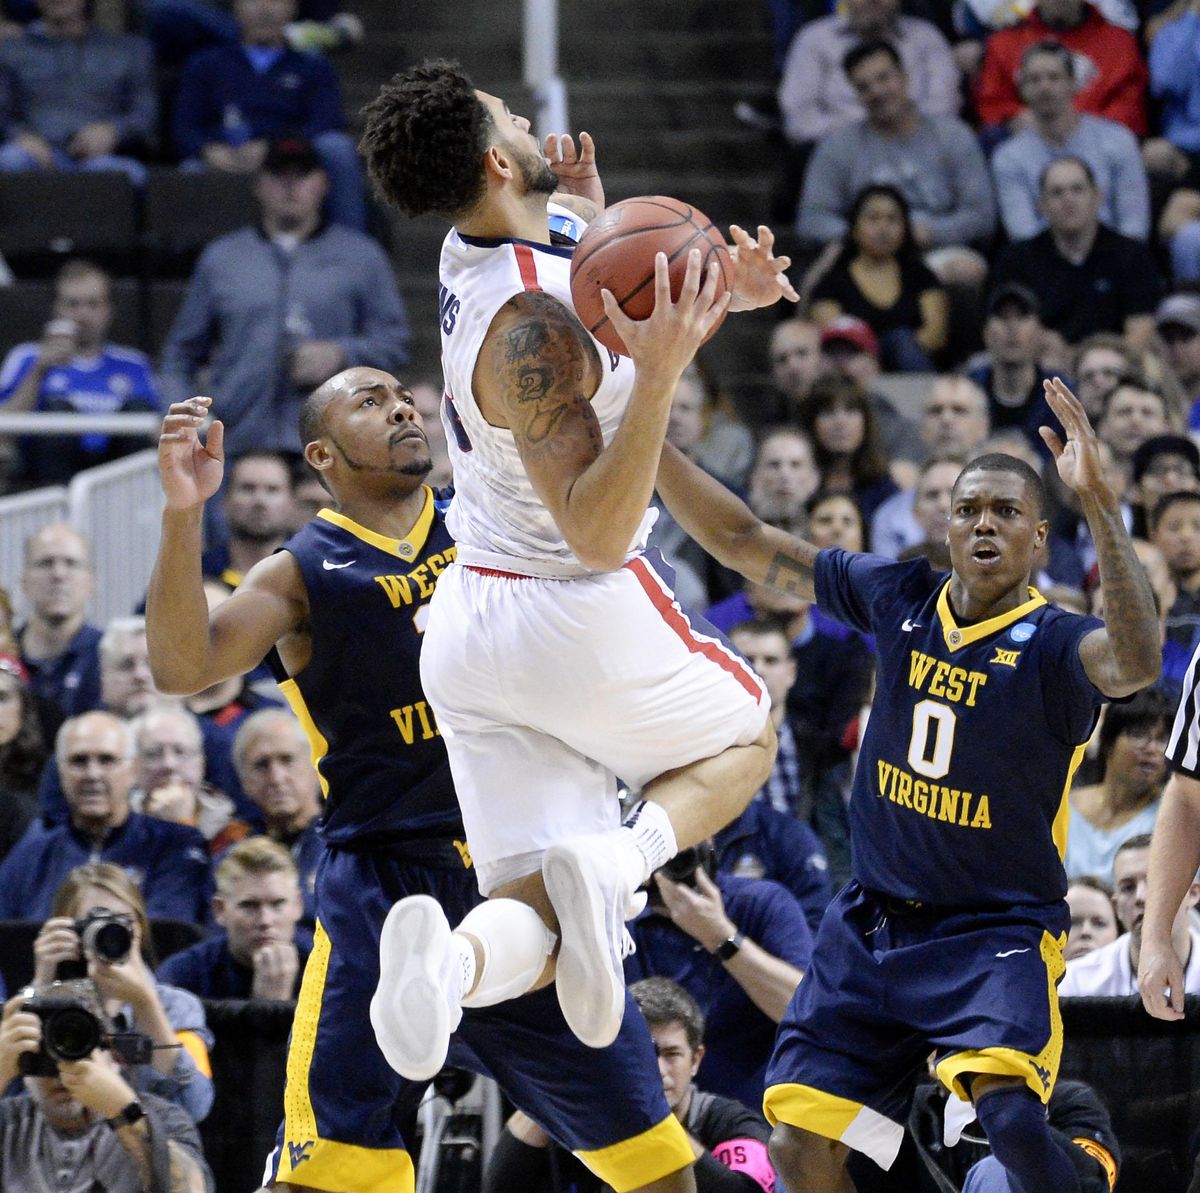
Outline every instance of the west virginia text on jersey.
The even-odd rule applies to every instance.
[[[324,837],[331,844],[343,844],[365,835],[442,831],[449,837],[464,835],[444,745],[419,681],[419,652],[430,600],[440,574],[457,552],[444,524],[442,503],[425,487],[425,505],[410,535],[399,541],[380,535],[331,510],[323,510],[283,546],[298,562],[309,597],[312,657],[305,669],[280,684],[309,735],[325,795]]]
[[[818,555],[815,572],[818,604],[834,617],[877,637],[879,657],[877,689],[856,772],[851,802],[854,877],[865,887],[898,898],[956,907],[1053,902],[1065,896],[1066,794],[1104,696],[1089,682],[1077,653],[1081,637],[1103,623],[1054,608],[1032,588],[1026,602],[1008,613],[974,624],[958,624],[949,605],[949,577],[934,574],[923,560],[900,564],[878,557],[828,549]]]

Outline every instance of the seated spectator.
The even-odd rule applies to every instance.
[[[788,140],[795,145],[818,142],[864,116],[863,105],[843,67],[847,53],[863,42],[885,40],[895,46],[906,73],[914,82],[914,100],[921,113],[932,116],[956,116],[961,106],[959,74],[948,42],[932,23],[919,18],[900,15],[900,0],[851,0],[837,13],[808,21],[796,34],[785,59],[779,91],[779,106]]]
[[[697,1193],[771,1193],[777,1186],[767,1149],[769,1129],[759,1113],[734,1100],[697,1088],[693,1083],[705,1053],[705,1017],[696,1000],[678,984],[664,977],[650,977],[634,983],[629,990],[648,1026],[658,1056],[663,1088],[670,1109],[684,1126],[698,1158],[692,1170]],[[602,1193],[603,1183],[574,1157],[562,1151],[528,1115],[518,1110],[509,1118],[487,1163],[482,1184],[483,1193],[556,1193],[565,1179],[576,1193]]]
[[[946,542],[953,487],[967,458],[933,456],[922,465],[914,488],[901,490],[877,509],[873,522],[872,551],[895,559],[912,548],[929,548],[923,552],[928,557]]]
[[[37,812],[36,791],[46,752],[26,669],[15,655],[4,653],[0,655],[0,863],[5,858],[25,832]]]
[[[175,702],[163,702],[152,706],[135,718],[131,724],[136,750],[136,784],[131,794],[131,807],[155,818],[196,827],[208,841],[211,854],[218,854],[251,831],[249,825],[235,818],[234,803],[228,795],[204,781],[205,762],[204,737],[200,722],[192,712]]]
[[[299,874],[304,904],[304,922],[310,927],[316,922],[315,876],[322,846],[318,834],[321,798],[320,778],[311,760],[309,743],[299,721],[285,708],[264,708],[248,716],[238,729],[233,746],[234,762],[246,794],[260,809],[267,836],[285,847],[295,862]]]
[[[786,421],[794,418],[795,413],[807,398],[820,370],[820,329],[811,319],[788,317],[780,320],[772,329],[768,350],[769,365],[776,404],[773,410],[773,418],[777,421]]]
[[[148,915],[203,923],[207,915],[210,878],[207,844],[197,830],[130,812],[129,796],[134,780],[133,738],[127,724],[109,712],[90,712],[66,721],[57,735],[56,754],[69,816],[68,823],[50,828],[35,822],[0,865],[0,919],[39,919],[49,915],[54,892],[64,877],[84,861],[108,861],[138,873]]]
[[[805,407],[800,413],[800,426],[812,439],[824,491],[849,493],[868,522],[877,507],[899,489],[889,474],[888,461],[871,406],[864,391],[852,382],[831,377],[818,380]]]
[[[0,42],[0,124],[9,138],[0,148],[0,170],[124,170],[137,185],[145,180],[145,168],[138,159],[155,139],[158,115],[151,46],[142,37],[108,32],[93,25],[88,0],[38,0],[42,19],[31,25],[19,36]]]
[[[749,476],[748,503],[758,516],[769,522],[798,528],[805,522],[805,504],[819,487],[821,478],[815,460],[813,444],[808,435],[793,425],[777,425],[765,429],[760,436]]]
[[[805,243],[822,244],[846,237],[852,230],[864,189],[885,184],[901,194],[911,215],[911,239],[916,249],[932,253],[928,263],[944,282],[982,283],[986,270],[982,257],[965,247],[989,239],[995,227],[995,204],[985,159],[971,130],[952,115],[923,114],[909,94],[909,80],[895,47],[886,41],[870,41],[846,53],[844,67],[867,113],[864,118],[822,138],[810,161],[797,214],[796,232]]]
[[[1111,887],[1107,881],[1094,875],[1080,875],[1069,882],[1066,898],[1071,914],[1071,924],[1067,944],[1063,953],[1064,961],[1074,960],[1116,940],[1120,930],[1117,922]]]
[[[923,458],[924,454],[916,427],[896,409],[893,403],[876,389],[876,382],[881,372],[880,347],[875,333],[864,320],[843,314],[827,322],[820,330],[821,353],[819,371],[821,377],[839,377],[852,381],[866,392],[882,439],[893,461],[915,461]],[[796,421],[800,413],[799,407],[791,416]]]
[[[132,1084],[141,1092],[153,1094],[182,1107],[196,1123],[202,1121],[210,1110],[214,1095],[208,1053],[214,1043],[200,1002],[191,994],[154,979],[155,962],[146,905],[142,893],[127,868],[94,859],[68,872],[55,892],[49,916],[34,942],[35,984],[43,985],[54,979],[60,963],[83,961],[117,1031],[135,1031],[147,1036],[155,1047],[152,1060],[131,1069]],[[75,924],[92,912],[108,911],[127,918],[133,934],[133,947],[126,961],[108,962],[95,956],[77,934]]]
[[[182,400],[194,394],[197,370],[208,368],[214,415],[225,423],[225,450],[233,456],[254,448],[299,452],[298,409],[307,393],[346,366],[365,363],[397,373],[408,358],[408,326],[390,261],[374,241],[350,228],[323,222],[320,209],[329,183],[324,169],[309,142],[294,139],[272,142],[257,177],[255,191],[261,210],[261,223],[227,234],[208,245],[201,256],[163,350],[160,379],[166,401]]]
[[[312,933],[298,924],[303,910],[296,866],[287,850],[269,838],[257,837],[235,843],[217,866],[212,919],[222,932],[169,957],[158,969],[158,979],[206,998],[295,1000],[313,944]]]
[[[1150,514],[1150,543],[1161,552],[1177,595],[1166,613],[1166,636],[1187,651],[1192,651],[1200,633],[1200,492],[1182,490],[1163,496]]]
[[[1043,233],[1007,246],[998,260],[993,280],[996,287],[1012,282],[1020,283],[1040,296],[1043,324],[1069,346],[1100,330],[1121,334],[1135,351],[1148,347],[1154,332],[1153,314],[1163,288],[1150,248],[1099,223],[1100,193],[1090,166],[1077,157],[1060,157],[1044,169],[1039,185],[1039,206],[1049,225]]]
[[[26,539],[21,588],[27,607],[27,618],[15,633],[21,659],[29,674],[31,688],[36,698],[45,741],[52,740],[64,718],[95,708],[100,698],[100,672],[99,649],[101,631],[86,622],[86,608],[96,587],[89,546],[78,530],[64,523],[52,523]]]
[[[822,547],[837,547],[850,551],[862,551],[866,549],[866,524],[860,509],[848,494],[835,492],[818,492],[807,503],[810,542],[818,543]]]
[[[1002,222],[1009,240],[1027,239],[1046,229],[1046,219],[1039,207],[1039,186],[1044,170],[1054,160],[1068,155],[1088,163],[1101,195],[1100,222],[1127,237],[1145,241],[1150,234],[1150,204],[1149,187],[1136,137],[1123,124],[1079,112],[1075,107],[1075,61],[1070,51],[1057,40],[1035,42],[1022,53],[1019,80],[1021,96],[1028,109],[1028,124],[996,149],[992,163]]]
[[[1060,997],[1085,996],[1130,996],[1138,994],[1137,972],[1139,963],[1151,837],[1146,834],[1130,838],[1120,846],[1113,863],[1114,901],[1124,934],[1111,943],[1069,962],[1059,988]],[[1172,946],[1184,965],[1184,993],[1200,995],[1200,929],[1193,925],[1190,913],[1200,899],[1200,882],[1193,882],[1182,900],[1172,925]]]
[[[1172,429],[1172,412],[1168,398],[1162,388],[1143,374],[1123,374],[1105,400],[1101,416],[1096,425],[1097,434],[1112,450],[1115,465],[1125,477],[1127,497],[1133,484],[1133,457],[1140,446],[1150,438],[1170,433]]]
[[[1200,430],[1200,294],[1178,293],[1169,296],[1162,301],[1155,313],[1155,323],[1159,338],[1163,343],[1168,361],[1182,387],[1187,403],[1187,428],[1193,432]]]
[[[1132,534],[1143,539],[1148,538],[1150,513],[1165,495],[1175,492],[1200,490],[1200,451],[1193,440],[1183,435],[1165,434],[1144,439],[1134,452],[1132,460]]]
[[[1125,839],[1152,832],[1166,776],[1165,751],[1174,709],[1162,694],[1150,689],[1137,694],[1129,702],[1110,705],[1100,726],[1098,754],[1100,782],[1071,789],[1067,848],[1064,864],[1068,877],[1110,873],[1116,851]]]
[[[1006,129],[1017,132],[1029,119],[1018,90],[1019,68],[1026,48],[1047,39],[1059,42],[1069,50],[1077,63],[1075,105],[1079,111],[1121,123],[1139,138],[1147,133],[1146,96],[1148,72],[1133,34],[1110,23],[1085,0],[1038,0],[1028,18],[1011,28],[1000,30],[988,38],[983,63],[976,81],[976,107],[981,123],[993,129],[992,142]]]
[[[84,1060],[60,1063],[56,1077],[24,1077],[26,1091],[0,1100],[0,1168],[7,1188],[16,1191],[54,1188],[64,1172],[77,1187],[109,1193],[157,1193],[161,1186],[154,1178],[154,1156],[159,1149],[179,1189],[212,1191],[213,1183],[194,1122],[182,1109],[152,1094],[139,1094],[113,1052],[101,1047]],[[21,1055],[39,1051],[43,1019],[24,1008],[24,995],[6,1002],[0,1022],[0,1087],[5,1087],[18,1076]],[[132,1106],[141,1111],[140,1120],[119,1121]]]
[[[697,867],[685,878],[677,864],[673,871],[684,880],[674,882],[658,870],[651,879],[650,906],[628,926],[637,950],[624,961],[627,984],[652,976],[671,977],[708,1010],[701,1081],[708,1090],[757,1108],[761,1103],[766,1063],[772,1051],[776,1028],[811,958],[812,937],[802,910],[792,894],[776,883],[715,874],[712,849],[707,843],[689,855]]]
[[[1105,401],[1123,375],[1137,372],[1141,366],[1139,355],[1119,334],[1111,332],[1098,332],[1087,337],[1076,346],[1074,358],[1069,371],[1075,382],[1075,392],[1094,425],[1102,417]]]
[[[202,568],[206,579],[218,580],[232,592],[252,566],[275,552],[290,535],[293,516],[293,467],[287,455],[279,451],[249,450],[227,464],[227,479],[221,495],[221,510],[227,531],[226,537],[205,552],[202,558]]]
[[[1044,330],[1041,323],[1039,303],[1035,294],[1020,283],[1009,283],[996,289],[989,298],[983,330],[986,358],[969,370],[967,375],[987,394],[991,427],[996,433],[1012,426],[1019,428],[1038,452],[1047,452],[1037,428],[1056,424],[1045,397],[1044,382],[1054,374],[1040,367],[1039,360]]]
[[[90,262],[74,259],[63,266],[56,276],[53,315],[38,343],[23,343],[10,350],[0,368],[0,402],[7,411],[75,412],[85,414],[156,412],[161,408],[147,357],[142,352],[106,341],[114,314],[109,273]],[[137,438],[90,432],[82,435],[30,436],[19,439],[20,460],[17,481],[24,488],[68,483],[78,471],[141,450],[145,444]]]
[[[287,44],[286,26],[295,17],[295,4],[279,0],[234,0],[233,11],[242,35],[240,45],[218,45],[195,54],[185,63],[172,112],[172,133],[177,154],[185,161],[201,160],[208,168],[247,174],[262,168],[272,138],[305,137],[328,176],[328,218],[362,233],[366,228],[366,207],[362,174],[353,139],[348,135],[337,73],[321,55],[292,50]]]
[[[821,326],[842,315],[851,315],[869,324],[880,341],[883,367],[892,371],[932,372],[934,356],[946,346],[948,310],[946,295],[934,274],[924,265],[916,249],[907,206],[901,194],[890,185],[875,184],[861,190],[850,212],[849,229],[837,256],[812,287],[810,314]]]

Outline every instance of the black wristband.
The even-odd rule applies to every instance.
[[[723,964],[736,955],[740,950],[745,942],[744,934],[739,930],[735,930],[734,934],[725,940],[714,950],[713,955]]]
[[[134,1124],[145,1117],[145,1111],[137,1100],[131,1102],[116,1115],[105,1120],[107,1126],[115,1131],[127,1126]]]

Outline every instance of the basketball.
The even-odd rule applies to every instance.
[[[628,356],[625,345],[612,326],[604,310],[600,289],[610,289],[624,313],[634,320],[646,319],[653,311],[655,299],[655,255],[662,251],[668,258],[672,298],[677,301],[684,281],[690,249],[699,248],[704,272],[714,260],[721,270],[716,297],[720,298],[733,284],[733,264],[723,235],[703,213],[688,203],[666,196],[651,196],[626,199],[604,210],[588,227],[575,249],[570,272],[570,284],[576,313],[589,332],[612,352]],[[721,325],[721,319],[709,334],[709,338]]]

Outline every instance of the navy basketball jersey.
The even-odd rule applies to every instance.
[[[280,685],[308,734],[324,794],[323,833],[325,841],[339,845],[364,836],[445,833],[461,837],[463,832],[445,748],[420,682],[419,651],[429,603],[439,575],[457,552],[444,524],[444,505],[426,485],[424,506],[410,534],[402,540],[390,539],[325,508],[283,546],[298,562],[308,594],[312,656],[300,673]]]
[[[1031,587],[1028,600],[1012,611],[984,621],[958,625],[949,604],[949,576],[934,574],[924,560],[903,563],[832,548],[819,553],[815,567],[817,603],[832,616],[877,638],[877,689],[852,784],[851,808],[852,876],[865,887],[898,898],[951,906],[1044,903],[1063,899],[1067,885],[1063,867],[1069,811],[1067,792],[1105,697],[1090,683],[1078,654],[1079,641],[1102,622],[1055,608]]]

